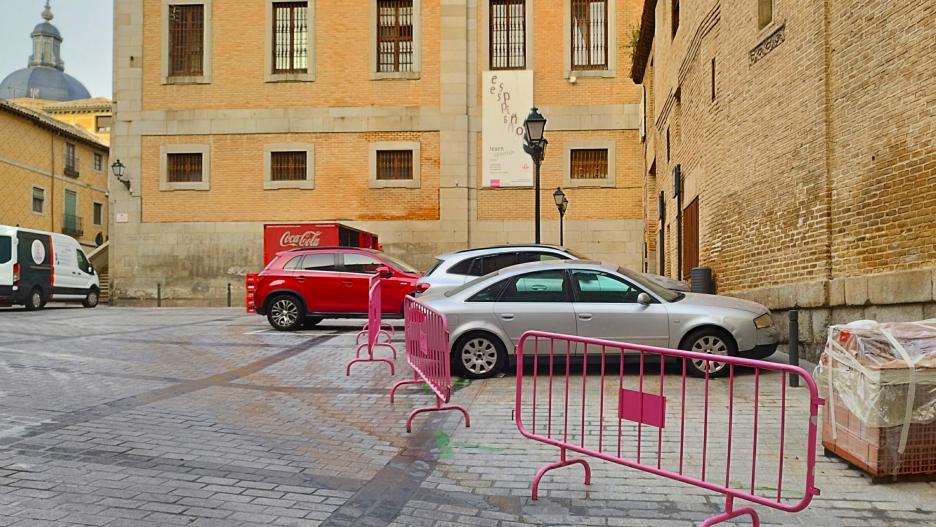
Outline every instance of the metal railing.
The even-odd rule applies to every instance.
[[[62,233],[74,237],[79,237],[83,235],[83,223],[82,218],[76,215],[65,214],[63,217]]]

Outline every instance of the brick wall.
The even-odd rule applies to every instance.
[[[645,172],[656,161],[656,180],[647,175],[646,194],[654,183],[667,194],[666,272],[676,274],[677,204],[672,191],[672,168],[679,163],[683,176],[683,207],[698,197],[700,205],[700,265],[713,267],[719,291],[757,300],[780,312],[794,307],[807,308],[804,340],[821,345],[825,325],[866,317],[882,320],[906,320],[934,316],[936,255],[936,149],[933,142],[936,67],[929,56],[936,34],[930,5],[922,0],[821,2],[817,0],[774,1],[773,22],[758,29],[756,3],[738,0],[682,2],[680,26],[674,39],[670,34],[671,2],[660,0],[656,5],[651,68],[644,70],[645,85],[652,86],[657,121],[645,146]],[[711,98],[713,57],[715,62],[715,99]],[[670,135],[670,162],[666,156],[666,131]],[[656,235],[648,220],[646,238]],[[648,199],[644,217],[652,216]]]
[[[286,222],[340,219],[345,220],[437,220],[439,216],[439,133],[380,132],[370,133],[227,135],[198,135],[148,136],[143,138],[143,195],[147,202],[142,215],[145,222],[279,221]],[[421,165],[421,188],[369,189],[368,144],[379,141],[412,141],[420,143]],[[165,144],[209,144],[211,151],[211,191],[159,191],[160,146]],[[304,143],[314,145],[315,191],[299,189],[264,190],[264,144]]]

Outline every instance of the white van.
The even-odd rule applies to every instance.
[[[0,225],[0,305],[24,305],[28,311],[40,309],[49,301],[64,302],[80,302],[86,307],[95,307],[98,303],[100,286],[98,276],[78,243],[74,238],[61,234]]]

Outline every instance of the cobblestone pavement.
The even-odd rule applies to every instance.
[[[594,462],[593,485],[583,486],[579,467],[555,471],[544,480],[539,502],[529,500],[530,479],[541,465],[556,459],[555,449],[521,438],[511,417],[515,385],[512,377],[472,383],[457,390],[453,401],[468,406],[473,417],[470,429],[454,411],[418,417],[413,435],[404,431],[405,414],[417,404],[431,404],[430,394],[416,386],[402,390],[393,407],[385,396],[390,382],[410,375],[401,355],[395,379],[382,364],[357,365],[349,378],[342,371],[352,351],[354,322],[332,323],[293,335],[271,332],[263,319],[234,309],[101,309],[61,308],[35,313],[0,309],[0,525],[289,525],[458,526],[569,525],[695,525],[719,511],[723,501],[709,492],[607,463]],[[766,525],[866,526],[933,525],[936,521],[936,483],[875,484],[842,462],[819,456],[817,483],[823,492],[804,513],[789,514],[758,508]],[[803,423],[790,425],[790,437],[804,434]],[[801,403],[803,390],[789,394]]]

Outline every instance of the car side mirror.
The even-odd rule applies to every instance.
[[[643,306],[647,306],[651,304],[652,303],[652,299],[649,294],[645,293],[646,292],[642,292],[638,295],[637,300],[637,302]]]
[[[393,277],[391,270],[385,266],[381,266],[376,269],[376,273],[380,278],[385,279]]]

